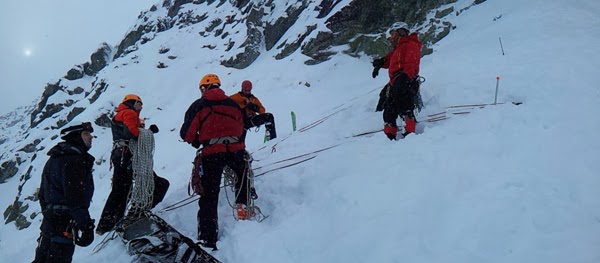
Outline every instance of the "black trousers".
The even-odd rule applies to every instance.
[[[418,92],[418,81],[410,79],[405,73],[401,73],[396,79],[392,85],[386,85],[387,90],[386,92],[382,91],[381,95],[387,95],[383,104],[383,121],[386,123],[391,123],[395,124],[398,116],[414,118],[415,101],[415,97]]]
[[[250,117],[244,117],[244,130],[242,136],[242,141],[245,141],[247,130],[253,127],[257,127],[261,125],[265,124],[265,128],[269,133],[269,140],[277,138],[277,135],[275,125],[274,116],[270,113],[264,113],[266,114],[261,114]]]
[[[129,151],[123,151],[118,148],[113,150],[111,161],[113,162],[114,170],[112,181],[112,188],[104,207],[97,229],[100,232],[106,232],[112,230],[115,226],[124,216],[129,194],[133,181],[133,172],[130,165],[131,161]],[[153,174],[155,187],[154,191],[152,208],[154,207],[164,199],[170,185],[169,181],[167,179],[160,177],[155,173]],[[125,154],[122,158],[120,154]]]
[[[243,178],[246,167],[246,163],[244,159],[244,150],[234,152],[218,153],[207,155],[202,157],[203,174],[201,183],[204,189],[204,193],[199,200],[199,210],[197,215],[198,223],[198,239],[206,241],[208,243],[216,243],[218,236],[218,201],[223,170],[226,165],[230,167],[236,174],[236,203],[246,204],[248,192],[247,181]]]
[[[68,232],[68,228],[72,219],[67,210],[49,210],[43,212],[43,218],[41,228],[40,226],[41,233],[38,239],[38,245],[36,249],[35,258],[33,263],[56,262],[71,262],[75,250],[75,246],[72,239],[64,236],[63,232]]]

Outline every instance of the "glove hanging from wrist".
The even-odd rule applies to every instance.
[[[159,132],[159,127],[158,129],[157,125],[153,124],[151,126],[150,124],[149,130],[153,132],[155,134]]]
[[[373,69],[372,76],[374,78],[376,78],[377,77],[379,73],[380,67],[376,67]]]
[[[82,226],[76,225],[73,228],[73,235],[74,241],[77,246],[86,247],[90,245],[94,240],[94,232],[95,224],[94,226],[95,221],[91,218],[87,223]]]
[[[377,58],[379,59],[374,59],[372,63],[373,67],[378,68],[380,68],[385,64],[386,60],[385,58]]]

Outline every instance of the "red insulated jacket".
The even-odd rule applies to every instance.
[[[411,79],[419,74],[420,61],[422,44],[418,38],[418,34],[414,33],[408,36],[400,38],[395,48],[385,56],[386,60],[385,64],[381,67],[390,69],[388,71],[390,79],[390,83],[394,83],[395,78],[398,76],[397,72],[402,69],[408,76]]]
[[[210,145],[206,143],[213,139],[228,137],[241,137],[243,132],[243,123],[242,112],[238,104],[227,96],[221,88],[214,88],[205,91],[202,97],[194,102],[188,109],[185,114],[184,122],[181,128],[180,133],[181,138],[186,142],[193,144],[204,144],[203,153],[205,155],[228,151],[232,152],[245,149],[245,145],[242,141],[228,144],[217,143]]]
[[[141,127],[141,121],[139,117],[139,113],[130,107],[122,103],[116,109],[117,114],[114,116],[114,121],[122,123],[127,129],[130,134],[135,138],[139,138],[139,127]],[[130,139],[128,138],[113,138],[115,139]],[[115,134],[113,130],[113,137]],[[123,136],[118,136],[121,137]]]

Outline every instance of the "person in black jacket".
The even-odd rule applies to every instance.
[[[92,173],[92,168],[95,158],[87,152],[92,146],[92,137],[93,128],[90,122],[70,126],[60,131],[61,137],[64,141],[51,148],[48,153],[50,157],[43,170],[40,187],[38,195],[43,217],[34,262],[71,262],[76,245],[86,247],[94,241],[94,222],[88,211],[94,190],[94,185]]]

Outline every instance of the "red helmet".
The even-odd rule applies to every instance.
[[[249,93],[251,92],[252,88],[252,82],[248,80],[244,80],[242,83],[241,88],[242,92]]]

